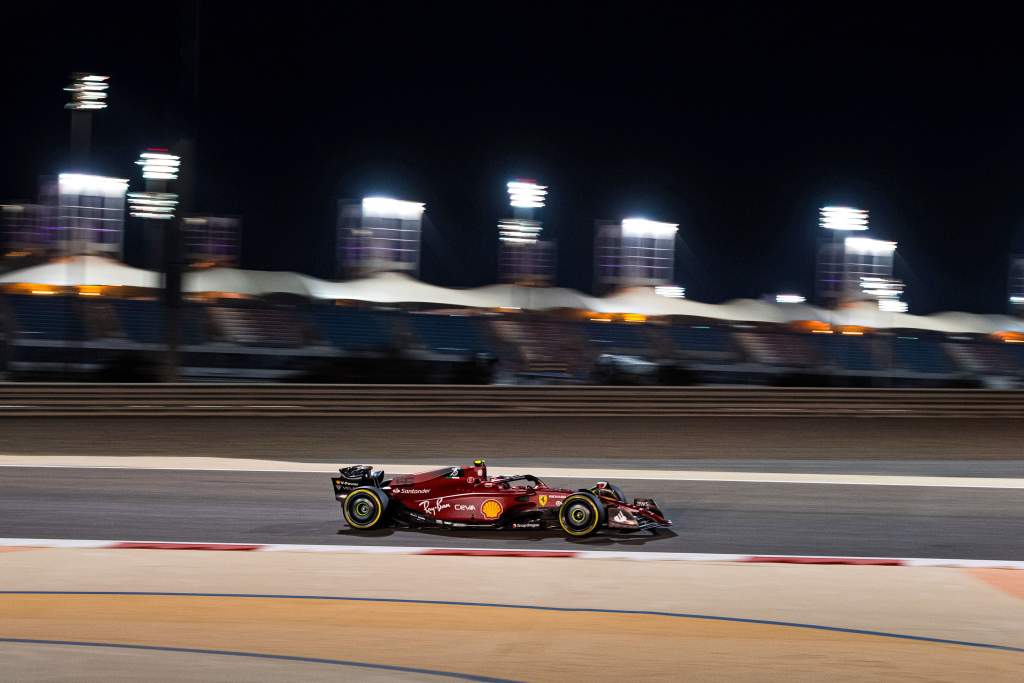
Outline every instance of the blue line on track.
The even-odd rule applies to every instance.
[[[228,656],[341,666],[354,667],[394,672],[448,677],[462,680],[486,683],[516,683],[511,680],[463,673],[375,663],[264,653],[164,646],[75,641],[10,638],[0,637],[0,643],[48,645],[107,648],[194,654]]]
[[[483,607],[574,613],[612,614],[617,615],[638,615],[755,624],[817,630],[849,634],[873,636],[931,643],[997,650],[1024,654],[1024,647],[1019,647],[863,629],[784,621],[702,614],[641,610],[560,607],[552,606],[441,600],[305,595],[177,592],[129,591],[54,591],[0,590],[0,595],[84,595],[187,597],[211,597],[314,600],[381,603]]]

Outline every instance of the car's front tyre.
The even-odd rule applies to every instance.
[[[566,497],[558,509],[557,518],[560,526],[567,535],[575,537],[583,537],[588,536],[596,532],[602,524],[604,515],[602,506],[595,496],[589,493],[579,492]]]
[[[381,491],[368,487],[360,487],[348,494],[342,503],[342,510],[346,523],[352,528],[362,530],[371,529],[381,526],[384,521],[384,515],[387,505],[387,498]]]

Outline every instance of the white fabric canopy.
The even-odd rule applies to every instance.
[[[474,290],[450,289],[429,284],[413,279],[407,275],[395,273],[382,273],[373,277],[343,282],[335,282],[310,278],[306,279],[312,297],[323,299],[342,299],[374,302],[379,303],[419,303],[473,307],[487,307],[487,303],[474,295]]]
[[[309,297],[314,296],[308,284],[313,278],[289,271],[264,271],[229,268],[213,268],[190,271],[183,276],[183,291],[190,293],[209,292],[226,292],[257,296],[278,293],[286,293]]]
[[[188,293],[227,292],[255,296],[285,293],[316,299],[347,300],[394,304],[411,303],[488,309],[515,308],[534,310],[574,309],[608,313],[637,313],[649,316],[675,315],[734,321],[784,323],[801,320],[818,320],[841,325],[855,325],[880,329],[906,328],[954,334],[988,334],[999,331],[1024,332],[1024,321],[1005,315],[983,315],[958,312],[943,312],[927,316],[882,312],[872,302],[832,311],[805,304],[784,304],[741,298],[718,305],[659,296],[650,288],[630,288],[602,298],[593,297],[571,289],[493,285],[472,289],[454,289],[427,284],[400,273],[384,273],[363,279],[340,282],[328,281],[289,271],[263,271],[225,268],[190,271],[184,277],[183,290]],[[62,287],[83,285],[158,288],[162,286],[163,274],[131,267],[99,256],[76,256],[18,270],[0,276],[0,284],[36,284]]]
[[[89,255],[81,255],[62,259],[10,272],[0,276],[0,284],[38,284],[58,287],[85,286],[117,286],[147,288],[162,288],[162,274],[155,272],[131,267],[117,261],[102,257]]]

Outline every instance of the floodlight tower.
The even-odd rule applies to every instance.
[[[819,225],[829,237],[829,241],[820,247],[818,258],[818,273],[819,295],[829,307],[838,307],[844,296],[844,288],[846,284],[844,238],[851,232],[867,231],[869,227],[869,218],[868,211],[857,208],[842,206],[826,206],[819,209]]]
[[[107,108],[108,76],[89,73],[77,72],[72,75],[72,81],[64,90],[70,93],[71,101],[65,104],[65,108],[71,111],[71,130],[72,162],[76,165],[87,163],[90,154],[91,140],[92,113]]]
[[[548,188],[528,179],[517,179],[506,183],[513,217],[501,219],[498,223],[499,239],[499,277],[500,281],[526,285],[540,285],[548,283],[552,278],[554,262],[554,244],[550,241],[540,239],[543,227],[542,222],[535,217],[536,210],[544,207]]]
[[[163,255],[165,238],[164,232],[174,219],[179,200],[177,193],[169,191],[169,183],[178,179],[181,161],[179,157],[162,148],[149,148],[140,154],[136,164],[142,168],[142,175],[145,182],[145,190],[141,192],[132,192],[127,195],[131,216],[140,219],[145,267],[161,267],[166,265]]]

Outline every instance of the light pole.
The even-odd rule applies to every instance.
[[[146,188],[144,192],[129,193],[130,215],[143,221],[144,248],[155,251],[156,240],[151,240],[150,221],[159,221],[163,223],[160,252],[157,262],[161,264],[165,276],[164,315],[164,335],[166,348],[165,373],[168,380],[173,381],[177,379],[179,307],[166,290],[175,285],[170,281],[177,276],[177,233],[178,224],[175,214],[179,201],[178,194],[169,191],[169,183],[178,178],[181,162],[180,157],[162,148],[150,148],[143,152],[136,164],[141,166]]]
[[[499,235],[499,263],[500,279],[515,284],[536,284],[548,281],[553,267],[553,242],[541,239],[543,223],[535,218],[535,210],[544,207],[548,188],[528,179],[517,179],[507,183],[507,190],[513,217],[501,219],[497,224]]]
[[[90,73],[78,72],[72,74],[72,81],[64,90],[70,93],[71,101],[65,104],[65,108],[71,111],[71,135],[72,161],[74,165],[86,164],[90,156],[92,113],[107,108],[107,95],[109,77]]]

